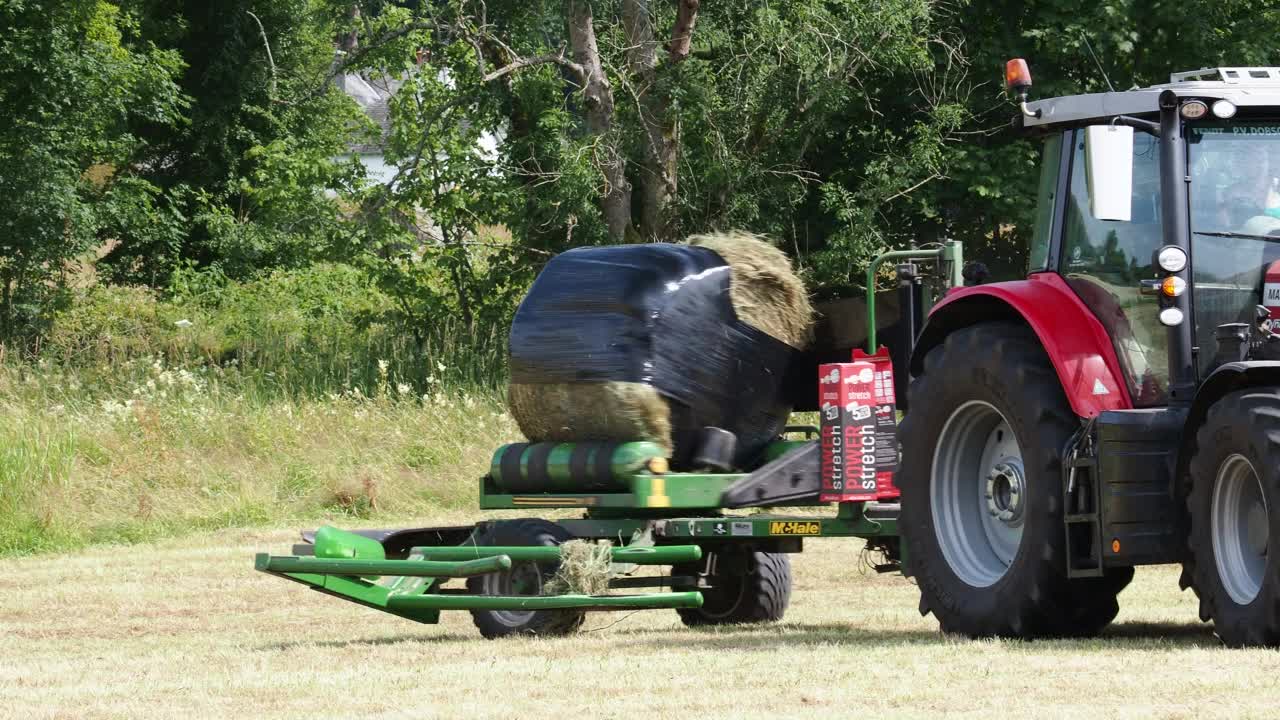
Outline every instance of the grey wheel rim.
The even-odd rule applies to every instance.
[[[969,401],[955,410],[945,424],[936,446],[931,470],[930,495],[935,532],[942,554],[953,572],[966,584],[976,587],[987,587],[997,582],[1012,563],[1021,544],[1028,498],[1025,472],[1021,449],[1010,424],[994,406],[982,401]]]
[[[1241,454],[1233,454],[1221,465],[1215,481],[1211,507],[1211,532],[1214,556],[1218,574],[1224,588],[1233,601],[1239,605],[1247,605],[1254,601],[1261,589],[1267,565],[1267,546],[1269,542],[1269,524],[1267,507],[1257,472],[1250,461]]]
[[[510,571],[485,576],[483,582],[483,595],[496,595],[517,596],[522,595],[533,596],[542,595],[543,576],[537,565],[532,562],[517,563]],[[491,610],[490,615],[507,627],[520,627],[531,621],[537,611],[505,610]]]

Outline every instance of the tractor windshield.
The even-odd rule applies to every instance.
[[[1216,349],[1215,329],[1224,323],[1251,322],[1254,307],[1262,303],[1263,279],[1268,265],[1280,258],[1280,120],[1195,125],[1189,129],[1190,200],[1194,281],[1195,332],[1202,378],[1211,370]]]

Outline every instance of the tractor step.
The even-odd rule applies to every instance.
[[[1064,519],[1067,555],[1067,574],[1069,578],[1098,577],[1104,575],[1101,523],[1099,511],[1098,462],[1092,451],[1092,442],[1087,428],[1082,434],[1080,444],[1064,464],[1064,490],[1065,512]]]

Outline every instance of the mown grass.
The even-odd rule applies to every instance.
[[[120,549],[106,546],[63,555],[0,559],[0,593],[7,599],[0,623],[0,718],[313,717],[458,718],[609,718],[719,716],[738,718],[1161,718],[1276,717],[1280,656],[1271,650],[1225,650],[1197,617],[1195,596],[1177,589],[1177,567],[1141,567],[1133,584],[1120,595],[1122,614],[1099,638],[1027,642],[966,639],[941,635],[935,619],[918,615],[918,591],[908,578],[860,570],[858,540],[806,540],[804,553],[794,557],[795,590],[785,620],[777,625],[683,629],[672,610],[589,614],[584,632],[569,637],[481,640],[467,612],[444,612],[440,626],[426,626],[339,600],[251,569],[253,552],[287,553],[295,533],[229,530]],[[443,513],[441,521],[471,519],[474,513]]]

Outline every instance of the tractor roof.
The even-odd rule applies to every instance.
[[[1028,103],[1028,109],[1041,111],[1039,118],[1023,117],[1024,127],[1044,127],[1056,125],[1079,125],[1120,115],[1144,115],[1158,112],[1158,98],[1165,90],[1171,90],[1179,96],[1212,100],[1225,99],[1240,107],[1273,106],[1280,110],[1280,68],[1250,67],[1219,67],[1171,74],[1169,83],[1134,90],[1058,97]]]

